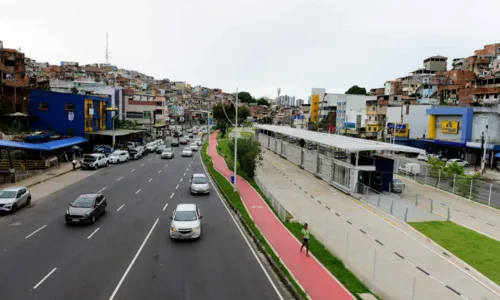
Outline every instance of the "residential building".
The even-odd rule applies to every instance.
[[[452,62],[452,70],[464,70],[465,66],[465,58],[454,58]]]
[[[405,143],[408,139],[415,140],[426,138],[428,131],[428,117],[426,113],[427,109],[431,108],[431,105],[405,105],[399,106],[387,107],[386,117],[384,126],[388,128],[390,124],[396,124],[394,134],[394,136],[386,133],[386,142],[395,136],[396,143]]]
[[[370,89],[370,93],[369,91],[370,96],[381,96],[385,95],[385,87],[381,88],[376,88]]]
[[[383,95],[379,99],[371,100],[366,101],[366,118],[365,138],[372,139],[377,139],[386,125],[386,116],[388,105],[388,100],[385,100]]]
[[[4,113],[12,113],[17,112],[26,113],[28,110],[29,87],[30,83],[29,77],[26,75],[25,54],[14,49],[3,48],[3,44],[0,40],[0,110]]]
[[[76,136],[82,136],[86,133],[109,129],[111,128],[111,101],[109,98],[86,95],[81,95],[69,93],[61,93],[38,90],[30,90],[29,115],[30,125],[33,130],[50,131],[55,132],[61,135]]]
[[[396,79],[398,80],[390,80],[385,82],[384,87],[384,95],[401,95],[403,94],[402,87],[402,83],[400,79]]]
[[[434,56],[424,59],[424,68],[431,71],[438,72],[443,72],[447,71],[447,59],[449,58],[442,56]]]
[[[304,101],[303,99],[297,99],[296,102],[296,106],[299,107],[303,106],[305,102]]]
[[[167,117],[166,111],[165,98],[161,96],[155,96],[151,94],[145,94],[135,93],[131,96],[130,94],[126,95],[125,110],[125,115],[127,120],[137,121],[136,122],[146,128],[151,128],[152,125],[164,125]]]
[[[365,124],[366,118],[366,102],[370,100],[374,100],[378,99],[374,96],[357,95],[335,94],[329,94],[329,101],[336,103],[336,120],[335,129],[336,133],[340,133],[340,129],[344,128],[345,122],[355,123],[355,128],[359,128]]]

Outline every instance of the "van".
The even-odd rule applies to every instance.
[[[420,164],[416,163],[407,163],[404,165],[399,167],[399,171],[408,174],[415,175],[419,175],[420,173]]]

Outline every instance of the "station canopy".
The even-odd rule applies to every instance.
[[[342,136],[334,134],[323,133],[275,125],[255,125],[256,128],[263,130],[271,131],[280,134],[300,139],[330,147],[334,147],[340,149],[353,153],[364,151],[389,151],[415,153],[425,153],[425,150],[412,147],[388,143]]]

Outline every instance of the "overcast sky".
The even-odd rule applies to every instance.
[[[308,99],[311,87],[324,87],[329,92],[342,93],[355,84],[368,88],[381,87],[386,80],[403,76],[422,66],[424,57],[442,55],[452,58],[471,56],[474,50],[499,41],[500,20],[494,12],[500,11],[500,0],[482,0],[477,4],[463,0],[353,0],[345,1],[323,0],[152,0],[130,1],[93,0],[79,1],[55,0],[25,0],[2,2],[0,38],[8,48],[22,48],[28,57],[56,64],[63,60],[84,63],[104,62],[105,35],[108,31],[112,64],[123,68],[136,70],[158,78],[167,78],[231,92],[238,88],[249,92],[256,97],[264,96],[275,97],[277,88],[281,88],[281,93]]]

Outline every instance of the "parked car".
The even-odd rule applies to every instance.
[[[171,145],[173,147],[178,147],[179,145],[179,139],[175,138],[173,140],[172,138]]]
[[[166,147],[165,145],[159,145],[157,148],[156,152],[157,154],[161,154],[164,150]]]
[[[454,163],[455,163],[460,166],[463,167],[468,167],[469,165],[469,163],[468,162],[461,159],[451,159],[447,161],[446,165],[450,165]]]
[[[190,147],[192,151],[198,151],[198,147],[197,143],[191,143]]]
[[[210,191],[209,181],[206,175],[204,174],[198,173],[200,174],[193,174],[190,180],[191,186],[190,185],[190,190],[191,194],[208,194]]]
[[[137,147],[137,148],[130,149],[128,150],[130,158],[136,160],[142,157],[143,153],[143,149],[141,147]]]
[[[424,161],[428,161],[429,157],[429,155],[424,153],[420,153],[419,155],[418,153],[417,160]]]
[[[194,204],[178,204],[172,215],[171,220],[170,231],[169,231],[171,239],[198,239],[201,235],[201,213],[198,207]]]
[[[111,154],[114,150],[111,146],[105,145],[95,145],[93,148],[93,152],[96,153],[101,153],[107,155]]]
[[[393,178],[393,179],[391,183],[391,192],[396,193],[402,193],[405,189],[405,184],[398,178]]]
[[[173,148],[165,148],[161,154],[161,159],[165,159],[163,158],[169,159],[174,158],[174,153],[172,149]]]
[[[69,205],[69,207],[65,215],[65,220],[66,224],[77,223],[94,223],[98,217],[99,217],[107,211],[107,199],[103,194],[99,193],[90,193],[81,195]]]
[[[0,190],[0,212],[13,213],[17,212],[18,209],[24,206],[29,206],[31,202],[31,194],[29,190],[25,187],[11,187]]]
[[[80,163],[81,165],[81,169],[85,170],[86,169],[92,169],[96,170],[100,167],[107,167],[108,165],[108,158],[103,154],[98,153],[95,153],[91,154],[84,154],[82,159]]]
[[[182,156],[185,157],[190,157],[194,154],[193,153],[190,147],[185,147],[182,152]]]
[[[399,167],[399,171],[408,174],[415,175],[419,175],[420,173],[420,164],[418,163],[407,163],[404,165]]]
[[[129,161],[130,157],[128,151],[121,150],[117,150],[111,154],[110,155],[108,158],[109,163],[111,163],[115,164]]]

